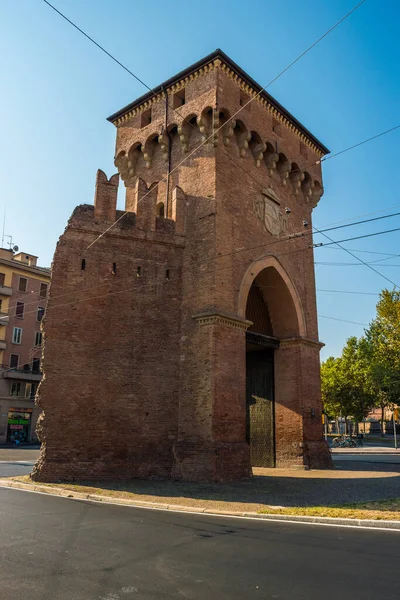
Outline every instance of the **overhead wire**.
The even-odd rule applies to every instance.
[[[277,74],[267,85],[262,88],[232,115],[227,120],[224,124],[219,127],[171,170],[169,171],[169,175],[176,170],[196,152],[204,145],[214,137],[216,133],[226,126],[227,123],[233,119],[264,91],[278,79],[320,42],[353,13],[366,1],[362,0],[356,5],[312,44],[284,69]],[[47,0],[44,0],[44,2],[81,33],[127,72],[154,94],[153,90],[124,65],[87,34]],[[400,124],[393,127],[342,150],[328,157],[324,157],[318,162],[322,162],[330,158],[336,157],[346,152],[378,138],[400,128]],[[90,244],[87,248],[88,250],[129,212],[125,211],[122,215]],[[397,287],[395,283],[355,255],[351,254],[366,266],[370,268],[376,273]],[[350,254],[351,252],[340,246],[341,241],[337,242],[332,240],[330,241]],[[153,192],[154,188],[151,189],[139,201],[143,200],[148,194]],[[164,178],[154,186],[157,188]],[[320,231],[314,227],[314,231]],[[329,240],[329,237],[325,235]]]
[[[318,43],[350,15],[360,6],[366,1],[364,0],[358,3],[355,7],[326,32],[291,63],[272,80],[268,85],[261,89],[258,95],[268,87],[292,66],[297,62]],[[71,21],[57,9],[46,0],[43,1],[47,4],[61,16],[72,25],[93,43],[97,46],[125,70],[132,75],[135,79],[141,83],[150,91],[155,92],[133,73],[128,69],[107,51]],[[389,130],[388,130],[343,150],[330,157],[324,157],[327,158],[332,158],[368,142],[397,128],[397,126]],[[222,126],[215,131],[213,133],[210,137],[203,141],[191,154],[195,152],[215,135],[216,132],[226,125],[226,121]],[[228,120],[232,119],[252,101],[256,96],[252,98],[233,115]],[[109,228],[87,247],[89,248],[111,228]],[[190,154],[180,163],[174,168],[176,169],[186,160],[190,158]],[[126,213],[123,214],[112,226],[116,224]],[[315,161],[314,165],[322,162],[323,158],[321,161]],[[328,244],[315,246],[313,247],[323,247]],[[339,246],[340,242],[331,241]],[[232,157],[227,153],[226,155],[232,160]],[[378,235],[381,233],[379,232],[371,235]],[[361,236],[354,239],[359,239],[365,236]],[[375,272],[381,275],[377,270]],[[358,257],[354,256],[357,260]],[[180,113],[176,110],[174,111],[179,113]],[[234,161],[237,165],[236,161]],[[347,249],[341,248],[345,250]]]
[[[361,0],[347,13],[314,42],[294,60],[275,76],[268,84],[263,87],[232,115],[228,118],[226,122],[215,130],[179,163],[174,168],[169,171],[169,175],[178,169],[182,164],[188,160],[203,146],[215,136],[227,123],[233,119],[252,102],[258,97],[270,86],[276,81],[337,27],[359,8],[366,0]],[[87,34],[47,0],[43,0],[46,4],[56,12],[108,56],[148,89],[153,92],[146,84],[112,55],[107,51],[90,36]],[[89,245],[87,249],[89,249],[122,219],[126,215],[128,211],[126,211],[116,219],[113,223]],[[154,188],[159,186],[161,182],[165,181],[167,177],[164,177],[150,190],[138,201],[141,201],[147,196],[154,191]]]

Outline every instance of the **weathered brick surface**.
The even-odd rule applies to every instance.
[[[277,466],[330,466],[330,456],[322,439],[318,336],[312,248],[309,232],[316,188],[295,187],[293,176],[304,171],[317,188],[321,185],[320,165],[309,166],[320,157],[291,130],[273,116],[256,100],[241,112],[235,131],[224,129],[181,165],[193,149],[221,123],[240,108],[242,92],[237,82],[218,67],[186,81],[186,100],[178,114],[169,109],[168,129],[171,147],[171,172],[165,219],[155,216],[158,205],[166,200],[165,101],[153,103],[151,123],[143,127],[143,110],[118,124],[116,162],[126,187],[126,215],[88,250],[88,245],[122,213],[115,210],[117,189],[115,175],[110,181],[99,171],[96,187],[95,208],[85,204],[76,209],[57,247],[45,327],[44,380],[40,389],[39,403],[45,414],[41,427],[43,450],[33,477],[40,480],[99,478],[168,477],[196,480],[229,480],[251,475],[249,448],[246,442],[246,301],[253,280],[259,285],[268,306],[272,334],[282,342],[275,352],[275,417]],[[288,207],[287,233],[306,232],[306,236],[279,241],[256,215],[254,206],[265,188],[275,190],[283,216]],[[256,166],[260,139],[282,157],[277,169],[271,169],[265,154]],[[285,156],[289,165],[285,180]]]

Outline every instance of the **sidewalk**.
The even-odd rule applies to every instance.
[[[381,454],[396,455],[400,455],[400,449],[390,448],[386,446],[361,446],[363,447],[347,448],[331,448],[332,454],[353,454],[357,455],[362,454]]]

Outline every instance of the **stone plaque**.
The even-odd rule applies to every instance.
[[[254,200],[254,204],[253,206],[255,215],[262,221],[266,230],[274,236],[278,236],[282,233],[287,233],[288,216],[281,210],[281,203],[275,192],[269,188],[262,190],[261,194]]]

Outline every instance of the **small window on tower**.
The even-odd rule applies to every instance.
[[[165,207],[163,202],[161,202],[157,204],[156,211],[156,215],[159,217],[165,217]]]
[[[185,88],[182,88],[180,91],[176,92],[173,96],[173,107],[174,109],[178,108],[186,103],[185,92]]]
[[[150,108],[142,112],[141,117],[141,126],[142,128],[147,126],[148,125],[152,122],[152,109]]]

